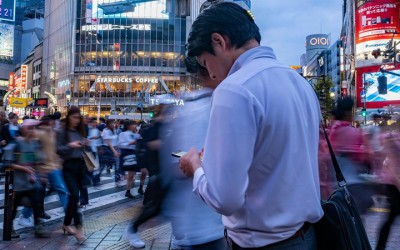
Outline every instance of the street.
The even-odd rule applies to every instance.
[[[101,186],[97,188],[89,187],[90,204],[84,210],[84,227],[87,240],[80,246],[74,236],[68,235],[64,235],[61,227],[64,214],[60,203],[56,194],[52,194],[46,197],[45,204],[46,211],[52,218],[46,221],[46,228],[53,233],[50,238],[39,239],[34,237],[34,232],[33,228],[26,228],[18,224],[18,215],[14,222],[14,227],[21,236],[21,238],[10,241],[0,241],[0,249],[60,249],[64,250],[75,249],[133,249],[122,237],[123,231],[132,218],[137,217],[141,210],[142,201],[142,197],[137,195],[137,188],[136,184],[133,193],[137,198],[129,199],[124,197],[125,192],[124,187],[119,188],[115,187],[114,180],[111,172],[102,176]],[[149,221],[139,228],[139,234],[146,243],[146,249],[157,250],[170,250],[171,228],[169,223],[161,218],[157,218]],[[376,245],[378,229],[387,214],[386,204],[384,199],[376,199],[376,204],[366,217],[366,229],[373,247]],[[397,220],[391,232],[387,249],[390,250],[396,250],[400,249],[400,220]],[[4,185],[3,180],[0,183],[0,193],[4,193]],[[3,210],[1,210],[0,220],[2,229]]]

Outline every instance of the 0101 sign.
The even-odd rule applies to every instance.
[[[0,20],[13,21],[15,21],[15,0],[0,0]]]

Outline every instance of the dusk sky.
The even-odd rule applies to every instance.
[[[252,13],[254,14],[257,25],[260,27],[262,38],[262,45],[266,45],[273,48],[279,60],[289,65],[299,65],[300,57],[305,51],[305,40],[307,35],[319,33],[330,34],[332,42],[339,38],[341,26],[342,4],[344,0],[252,0]]]

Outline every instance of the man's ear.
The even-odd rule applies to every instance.
[[[211,38],[212,48],[213,46],[214,50],[219,49],[223,49],[221,50],[225,51],[229,45],[226,37],[225,37],[218,33],[212,33]]]

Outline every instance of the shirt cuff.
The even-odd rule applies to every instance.
[[[193,181],[193,191],[196,192],[198,188],[198,183],[199,185],[200,180],[204,175],[204,171],[202,167],[198,168],[197,168],[194,174]]]

